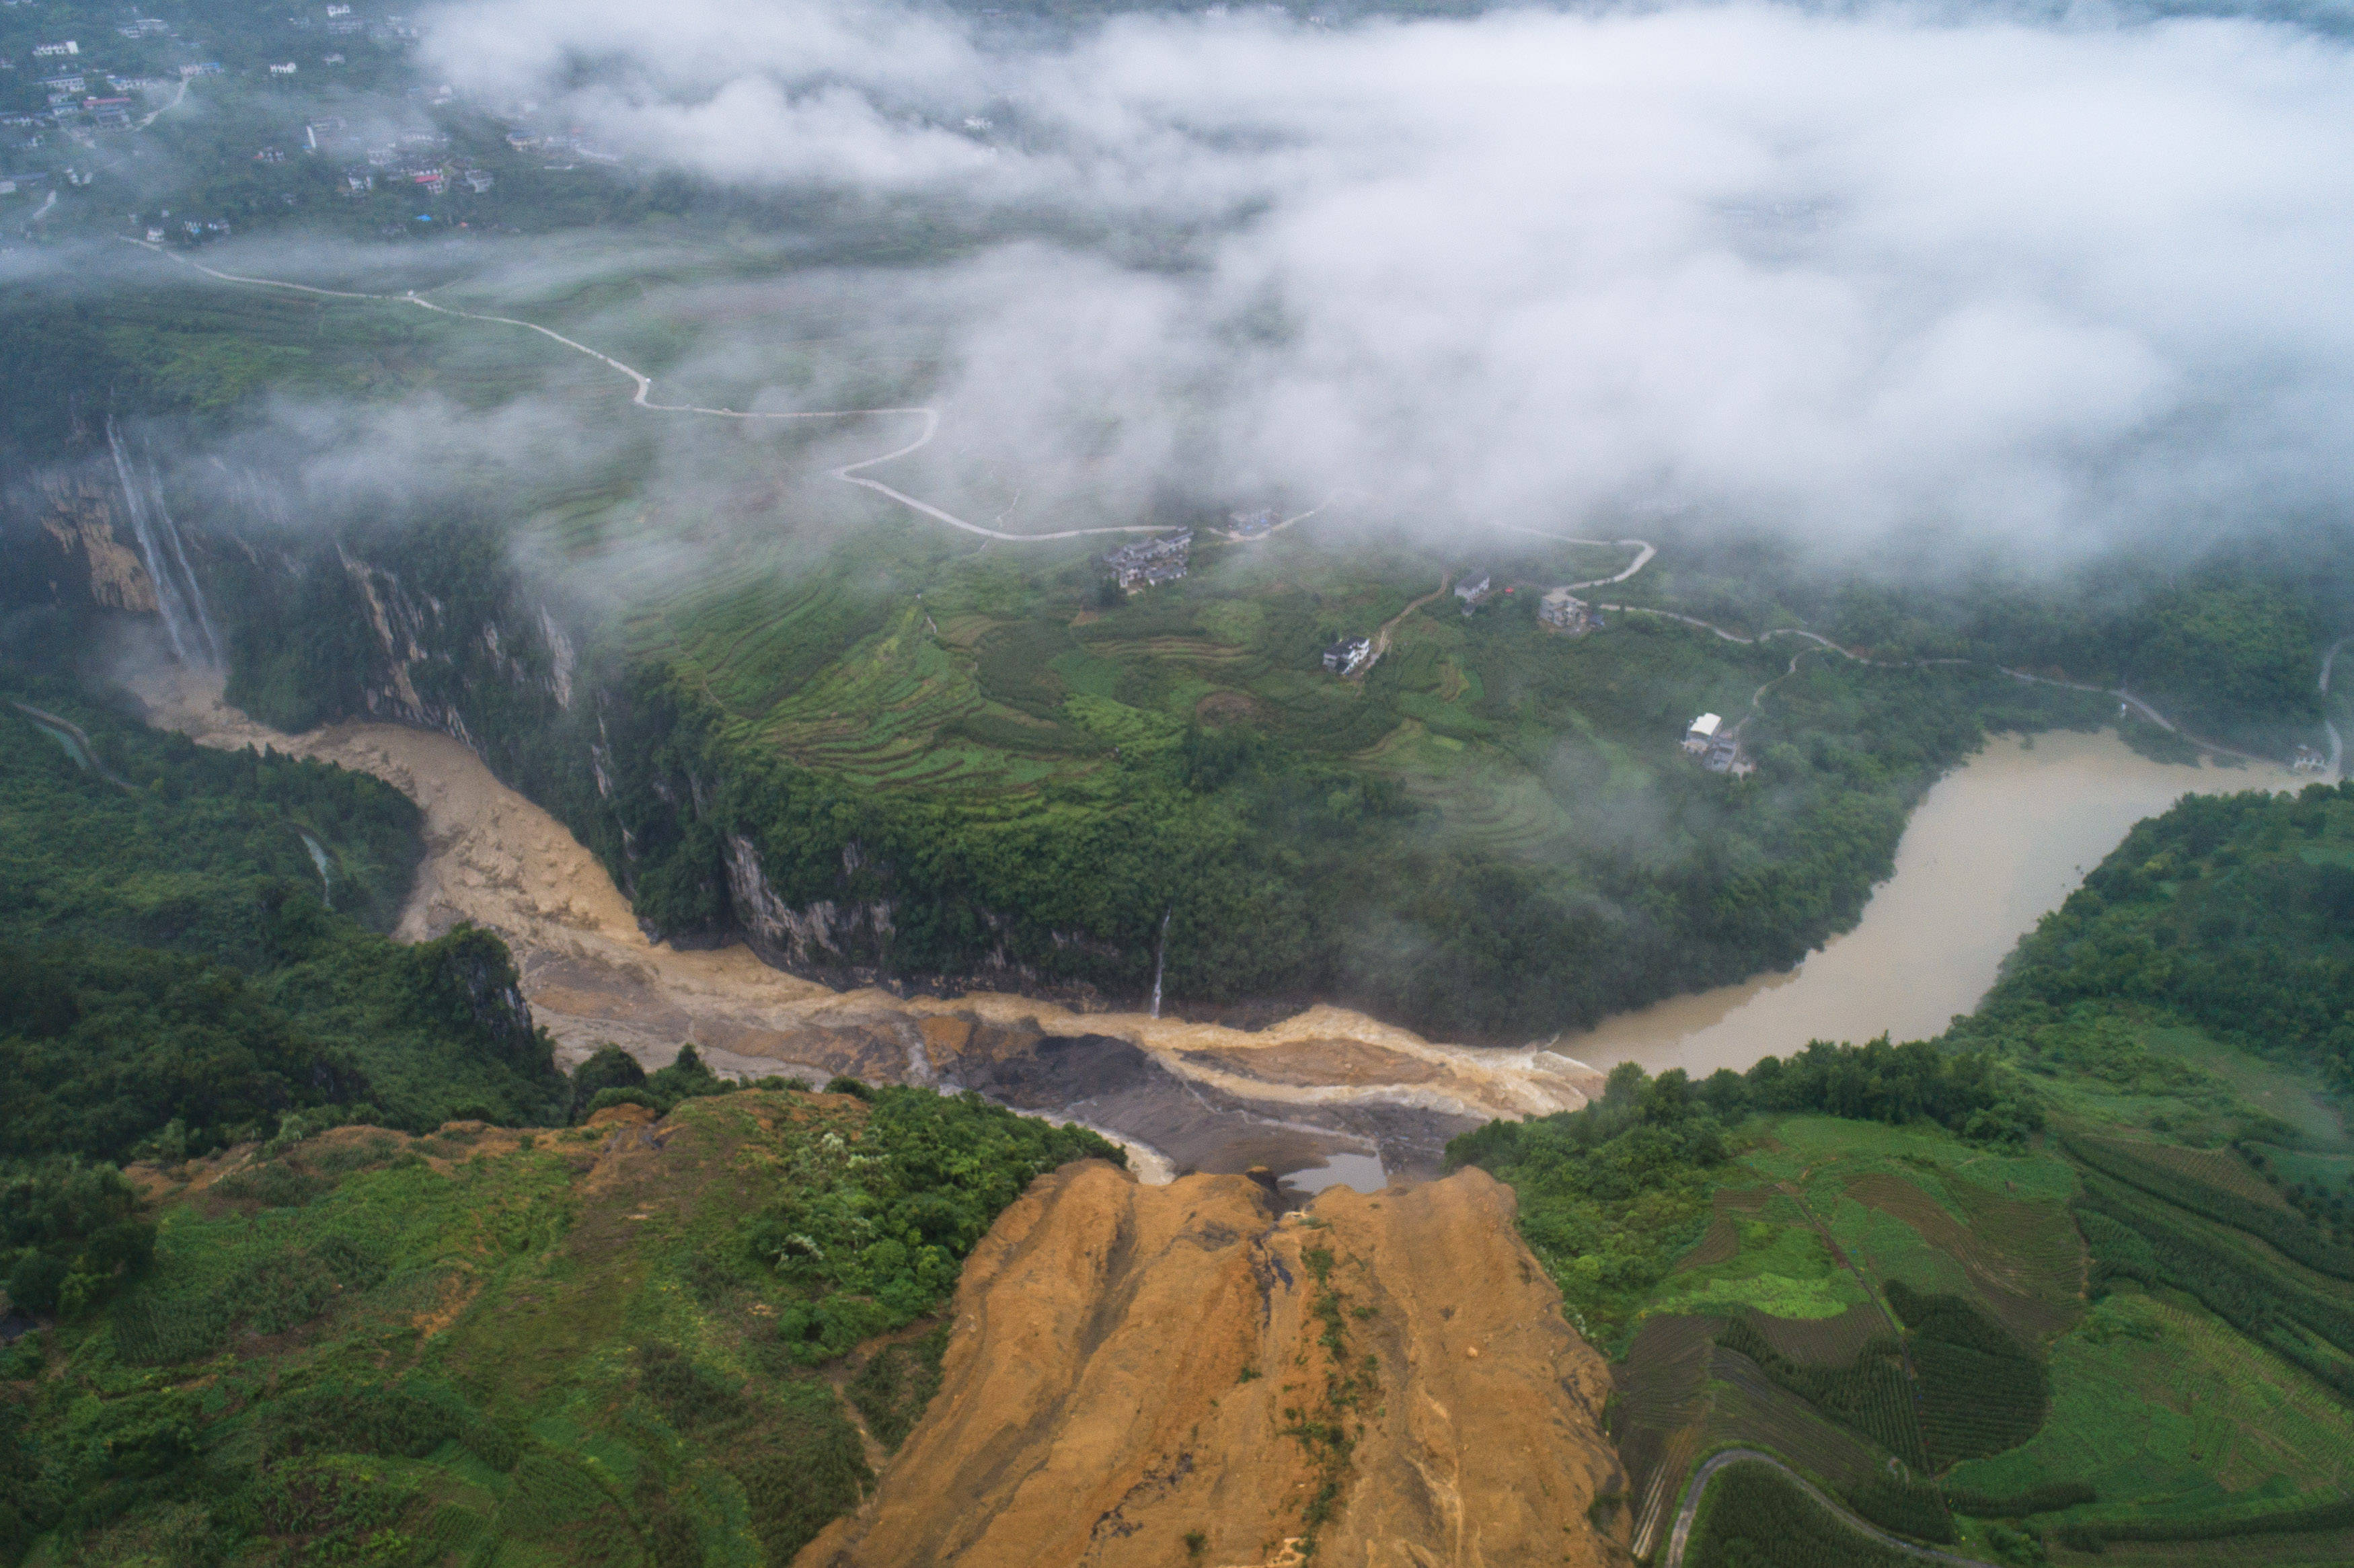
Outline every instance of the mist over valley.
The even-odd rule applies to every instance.
[[[2343,782],[2354,405],[2354,77],[2341,17],[2307,5],[1099,5],[341,4],[265,16],[204,1],[13,0],[0,14],[0,1563],[1754,1563],[2335,1562],[2352,1552],[2354,798]]]

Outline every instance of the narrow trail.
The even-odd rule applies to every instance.
[[[175,92],[169,101],[150,112],[137,122],[133,129],[143,131],[148,128],[163,114],[177,108],[185,99],[194,78],[183,77]]]
[[[1442,574],[1441,582],[1435,590],[1412,601],[1378,629],[1371,652],[1363,666],[1349,678],[1361,685],[1387,650],[1394,629],[1421,607],[1443,596],[1453,580],[1454,573]]]
[[[650,411],[752,421],[779,421],[902,417],[919,418],[922,426],[915,440],[890,451],[831,470],[831,477],[876,493],[909,509],[965,532],[997,541],[1028,544],[1108,535],[1156,534],[1164,531],[1157,525],[1119,525],[1020,535],[972,523],[876,480],[861,476],[861,471],[911,454],[931,443],[940,426],[938,410],[924,406],[886,407],[843,410],[770,412],[652,401],[652,377],[612,356],[538,323],[515,318],[461,310],[428,301],[413,290],[397,295],[335,290],[254,276],[232,274],[207,267],[151,241],[122,237],[128,242],[223,282],[282,290],[327,298],[414,306],[434,313],[532,332],[593,359],[630,379],[636,387],[631,402]]]
[[[1659,553],[1656,545],[1638,539],[1605,540],[1560,535],[1511,524],[1499,524],[1500,530],[1560,543],[1603,547],[1634,547],[1638,553],[1630,565],[1614,576],[1564,585],[1572,590],[1614,585],[1628,580],[1641,571]]]
[[[1771,1455],[1755,1449],[1734,1448],[1714,1455],[1695,1471],[1686,1489],[1660,1568],[1681,1568],[1704,1489],[1719,1471],[1735,1463],[1760,1463],[1777,1470],[1851,1530],[1884,1546],[1929,1562],[1960,1564],[1965,1568],[1987,1568],[1983,1561],[1914,1543],[1890,1533],[1855,1516],[1844,1506]]]

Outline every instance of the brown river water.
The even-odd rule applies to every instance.
[[[1723,1066],[1744,1071],[1763,1056],[1787,1054],[1814,1039],[1861,1042],[1886,1032],[1898,1041],[1933,1037],[1978,1004],[2019,938],[2061,904],[2138,820],[2163,810],[2184,793],[2296,789],[2307,781],[2281,768],[2163,764],[2135,754],[2111,732],[1996,737],[1975,758],[1932,787],[1901,839],[1893,874],[1876,889],[1858,926],[1814,952],[1793,971],[1762,976],[1614,1017],[1592,1032],[1561,1038],[1555,1049],[1602,1067],[1630,1060],[1655,1073],[1680,1066],[1697,1078]]]
[[[498,932],[516,954],[525,996],[568,1065],[610,1040],[654,1067],[691,1042],[717,1072],[969,1085],[996,1093],[1000,1081],[971,1075],[981,1037],[1088,1037],[1090,1056],[1056,1058],[1087,1080],[1061,1100],[1030,1071],[1023,1109],[1051,1109],[1121,1139],[1148,1181],[1184,1168],[1230,1171],[1266,1163],[1300,1192],[1339,1182],[1363,1189],[1435,1169],[1446,1136],[1482,1120],[1577,1108],[1618,1061],[1702,1073],[1801,1047],[1808,1039],[1925,1038],[1976,1004],[2018,937],[2062,899],[2136,821],[2188,791],[2293,787],[2286,770],[2161,765],[2135,755],[2111,734],[1999,739],[1932,789],[1901,842],[1894,874],[1876,891],[1858,926],[1795,969],[1620,1015],[1593,1032],[1511,1050],[1437,1043],[1350,1010],[1321,1005],[1257,1032],[1129,1012],[1082,1012],[1014,994],[901,998],[879,990],[843,992],[770,969],[742,946],[688,952],[649,942],[602,865],[553,817],[497,780],[471,749],[443,735],[403,726],[354,723],[295,736],[267,729],[221,701],[218,677],[150,665],[129,680],[154,720],[212,746],[265,745],[373,773],[422,806],[427,855],[395,935],[422,940],[466,920]]]

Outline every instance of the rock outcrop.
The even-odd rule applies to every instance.
[[[1621,1510],[1592,1507],[1624,1483],[1600,1425],[1607,1370],[1562,1319],[1556,1292],[1516,1234],[1512,1193],[1479,1171],[1373,1195],[1331,1189],[1305,1213],[1278,1217],[1267,1189],[1246,1177],[1196,1176],[1154,1189],[1101,1164],[1079,1164],[1042,1181],[1005,1213],[967,1265],[938,1395],[861,1513],[838,1522],[796,1559],[802,1568],[1017,1568],[1287,1565],[1312,1558],[1353,1568],[1487,1568],[1626,1563]]]

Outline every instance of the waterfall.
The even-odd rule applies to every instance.
[[[162,504],[161,487],[150,461],[148,483],[140,484],[122,439],[111,414],[107,420],[107,435],[122,496],[174,652],[182,662],[218,663],[218,645],[177,531]],[[151,497],[167,532],[172,558],[166,558],[157,545],[157,529],[148,503]],[[189,595],[194,594],[196,610],[191,614]],[[172,569],[176,559],[178,575]]]
[[[179,533],[164,502],[159,474],[151,454],[147,461],[148,483],[155,513],[177,562],[196,619],[196,626],[202,634],[206,662],[216,666],[224,662],[223,651],[201,588],[188,562]]]
[[[1165,964],[1166,936],[1173,911],[1173,906],[1165,914],[1157,942],[1155,977],[1151,994],[1150,1016],[1156,1020],[1160,1018],[1162,996],[1162,980]]]
[[[323,888],[323,902],[325,908],[333,910],[332,882],[329,858],[323,847],[317,839],[307,831],[297,829],[320,876]]]
[[[188,639],[183,630],[184,615],[179,606],[177,591],[159,556],[146,514],[144,501],[134,480],[128,454],[111,414],[105,427],[121,489],[174,652],[184,662],[189,659]]]

